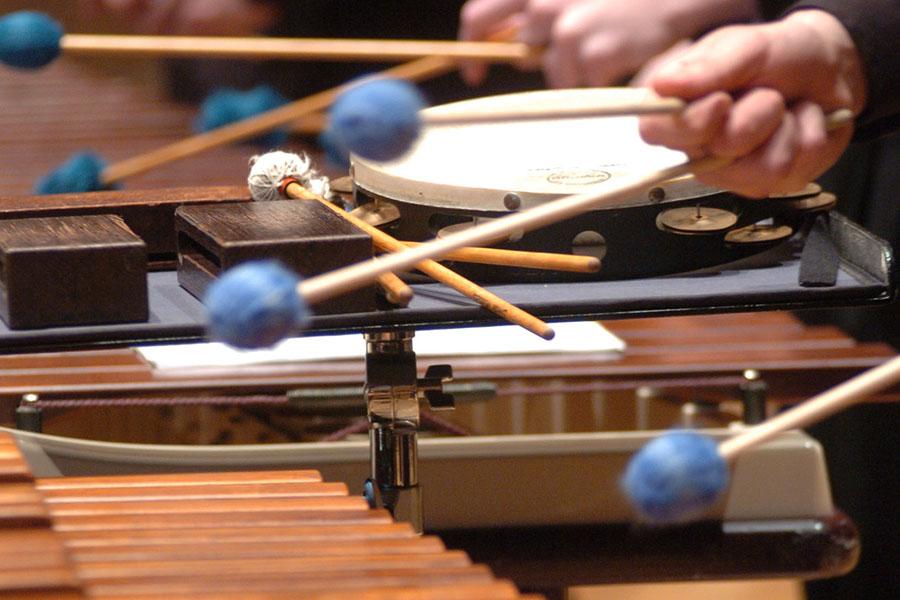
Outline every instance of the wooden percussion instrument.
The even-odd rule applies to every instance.
[[[408,525],[394,522],[385,511],[369,509],[363,497],[350,497],[344,484],[324,482],[316,471],[281,471],[34,479],[13,438],[0,434],[0,551],[5,559],[0,572],[0,593],[5,597],[65,600],[78,598],[135,599],[221,598],[436,599],[523,599],[512,584],[495,579],[486,568],[474,565],[462,551],[448,551],[437,537],[416,535]]]
[[[353,170],[359,213],[381,215],[383,225],[400,239],[423,240],[568,195],[602,189],[603,183],[633,173],[656,171],[684,161],[684,154],[643,143],[637,134],[637,117],[575,118],[430,127],[408,156],[390,163],[377,163],[354,157]],[[604,261],[599,273],[590,275],[551,274],[552,279],[611,279],[638,278],[691,271],[744,258],[775,246],[808,226],[811,215],[823,213],[834,205],[834,199],[814,185],[789,197],[761,202],[721,192],[686,176],[641,191],[618,208],[599,210],[502,241],[501,248],[595,255]],[[648,92],[628,88],[540,91],[476,99],[427,109],[426,115],[477,113],[508,108],[589,106],[630,99],[638,104]],[[527,270],[456,266],[476,278],[496,280],[546,280],[547,274]]]

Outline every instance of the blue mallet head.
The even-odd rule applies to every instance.
[[[308,317],[307,305],[296,289],[299,279],[296,274],[275,261],[251,261],[240,265],[226,272],[208,288],[203,300],[208,312],[208,325],[210,337],[235,347],[249,349],[269,347],[296,331],[304,325]]]
[[[280,107],[289,101],[271,87],[266,85],[261,85],[249,90],[243,91],[227,88],[222,88],[212,93],[202,104],[198,115],[194,122],[194,129],[199,133],[205,132],[234,123],[242,121]],[[287,140],[287,131],[283,129],[278,129],[259,139],[260,142],[273,147],[283,145]]]
[[[106,189],[102,181],[102,174],[107,165],[102,158],[92,152],[82,152],[74,155],[64,163],[39,180],[35,186],[35,193],[40,195],[49,194],[76,193],[95,191]]]
[[[33,11],[20,11],[5,15],[0,20],[0,61],[8,65],[22,69],[36,69],[51,63],[60,53],[60,42],[63,35],[63,30],[59,23],[42,13]]]
[[[380,161],[386,161],[398,158],[408,151],[419,136],[421,128],[421,119],[419,113],[425,106],[424,98],[415,86],[405,81],[390,79],[373,79],[353,86],[337,98],[330,111],[330,128],[336,144],[364,158]]]
[[[621,482],[624,491],[639,514],[648,521],[659,523],[675,523],[687,521],[701,516],[719,497],[728,488],[729,472],[726,462],[719,453],[716,442],[710,438],[690,431],[673,431],[662,435],[650,442],[631,459]]]

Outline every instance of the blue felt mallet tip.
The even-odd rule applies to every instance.
[[[194,122],[195,131],[202,133],[251,118],[284,105],[289,101],[269,85],[260,85],[252,89],[243,91],[230,88],[223,88],[215,91],[205,99]],[[283,145],[287,140],[288,134],[285,129],[278,129],[258,139],[259,142],[273,147]]]
[[[625,493],[640,516],[647,521],[657,523],[678,523],[692,520],[701,516],[712,506],[728,486],[729,474],[727,464],[719,453],[716,442],[709,437],[689,431],[673,431],[661,435],[642,448],[629,462],[621,483]]]
[[[60,24],[43,13],[32,11],[20,11],[8,14],[0,18],[0,61],[10,66],[22,69],[37,69],[50,63],[61,53],[60,43],[63,35],[63,30]]]
[[[308,317],[307,305],[296,289],[300,278],[293,272],[274,260],[247,262],[227,271],[209,287],[203,299],[208,313],[209,338],[221,341],[238,348],[250,349],[270,347],[299,329],[304,325]]]
[[[398,158],[407,152],[418,138],[422,125],[419,113],[426,105],[424,98],[417,88],[409,82],[392,79],[373,79],[353,86],[337,98],[330,111],[331,128],[336,144],[364,158],[379,161],[386,161]]]
[[[76,193],[95,191],[107,189],[102,180],[102,174],[106,166],[105,161],[96,154],[89,152],[82,152],[74,155],[61,165],[39,180],[35,186],[35,193],[40,195],[51,194]]]

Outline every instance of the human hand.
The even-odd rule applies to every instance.
[[[857,115],[864,107],[867,87],[859,55],[846,29],[831,14],[816,10],[801,10],[776,23],[726,27],[709,34],[674,59],[647,76],[647,85],[663,96],[675,96],[691,101],[681,115],[641,117],[640,132],[645,141],[684,151],[691,157],[707,156],[733,159],[729,165],[697,176],[705,183],[752,197],[795,191],[821,174],[837,160],[850,141],[853,127],[847,126],[828,133],[824,115],[839,108],[849,108]]]
[[[574,87],[578,85],[602,86],[613,84],[634,73],[647,61],[682,39],[692,37],[712,27],[726,22],[751,19],[756,16],[756,2],[752,0],[631,0],[624,2],[613,0],[470,0],[463,6],[460,23],[460,38],[466,40],[484,40],[493,32],[511,25],[519,27],[520,40],[532,45],[547,47],[542,64],[548,85],[555,87]],[[462,69],[463,78],[470,84],[478,84],[485,78],[487,67],[480,63],[466,63]]]
[[[82,5],[89,15],[110,14],[124,21],[136,32],[147,34],[247,36],[262,32],[274,23],[279,11],[273,4],[251,0],[82,0]]]

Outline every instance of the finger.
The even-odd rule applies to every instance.
[[[617,35],[604,32],[597,34],[591,35],[582,41],[579,48],[580,79],[587,85],[597,87],[615,85],[633,72],[634,66],[626,55],[626,51]]]
[[[469,0],[461,9],[460,20],[459,39],[476,41],[486,39],[492,32],[498,28],[498,24],[510,16],[523,10],[527,4],[527,0]]]
[[[708,144],[710,152],[716,156],[734,158],[739,158],[748,155],[768,140],[781,125],[786,111],[784,99],[777,91],[765,88],[759,88],[750,91],[736,101],[718,135],[712,138]]]
[[[765,197],[773,193],[788,192],[799,187],[793,172],[795,161],[798,155],[799,141],[799,127],[795,116],[791,112],[786,112],[779,126],[767,140],[754,151],[736,160],[719,170],[714,177],[717,181],[717,185],[746,196],[757,198]]]
[[[827,128],[825,114],[819,105],[809,102],[805,102],[798,105],[791,110],[797,119],[799,132],[798,136],[799,142],[798,158],[795,162],[795,168],[798,187],[812,181],[823,173],[837,160],[846,148],[852,136],[852,127],[846,126],[830,132]]]
[[[715,92],[691,103],[677,115],[650,115],[641,117],[639,124],[640,135],[648,143],[661,145],[695,154],[697,149],[705,147],[721,135],[722,130],[726,123],[734,103],[730,95],[724,92]]]
[[[573,0],[530,0],[524,11],[525,17],[520,35],[521,40],[529,45],[541,46],[549,44],[553,41],[555,24],[557,20]]]
[[[527,0],[470,0],[463,6],[460,17],[459,39],[472,41],[485,40],[507,20],[525,7]],[[460,64],[461,77],[468,85],[478,85],[484,81],[488,71],[487,63],[476,61],[466,61]]]
[[[720,29],[696,42],[676,58],[661,65],[649,79],[648,84],[658,93],[665,96],[675,96],[689,99],[698,98],[716,90],[738,90],[747,88],[754,81],[765,61],[768,44],[768,35],[764,28],[749,26],[733,26]]]
[[[554,88],[568,88],[575,87],[581,82],[581,69],[579,55],[580,36],[577,32],[570,30],[562,30],[556,29],[553,35],[554,41],[544,54],[543,68],[547,85]]]
[[[675,42],[671,47],[659,54],[647,60],[630,81],[628,86],[637,87],[649,87],[649,81],[653,74],[661,68],[665,64],[675,59],[680,56],[690,47],[692,42],[686,38]]]

